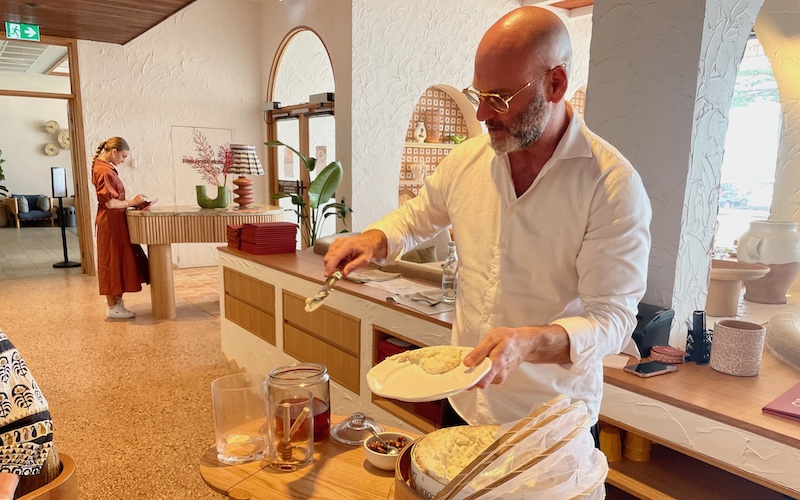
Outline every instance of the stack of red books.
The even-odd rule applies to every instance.
[[[293,253],[296,251],[298,224],[287,222],[269,222],[267,223],[258,223],[244,224],[241,231],[241,242],[240,249],[245,252],[260,255],[266,254]]]
[[[241,239],[242,225],[227,225],[227,237],[228,247],[236,249],[241,249]]]

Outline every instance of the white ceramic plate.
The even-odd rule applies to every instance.
[[[462,364],[450,371],[442,374],[427,374],[417,363],[407,362],[398,362],[390,357],[370,369],[367,374],[367,380],[369,387],[374,394],[384,397],[409,402],[423,402],[439,400],[472,387],[491,369],[491,360],[486,358],[474,367],[468,368]],[[471,351],[472,347],[459,347],[462,351],[462,358]]]

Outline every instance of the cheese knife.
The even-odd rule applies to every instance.
[[[329,276],[320,290],[312,297],[306,298],[304,310],[308,313],[312,312],[319,308],[332,292],[333,286],[343,277],[341,270],[337,270]]]

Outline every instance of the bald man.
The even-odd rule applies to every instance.
[[[459,279],[452,344],[475,347],[464,361],[469,367],[489,356],[493,367],[474,389],[449,397],[454,410],[470,424],[509,422],[521,418],[533,408],[559,394],[584,401],[596,421],[602,395],[602,358],[622,351],[629,342],[636,323],[637,306],[644,293],[650,241],[651,208],[639,175],[617,150],[589,130],[565,99],[571,60],[571,47],[567,30],[559,18],[545,8],[523,7],[506,14],[487,31],[477,49],[472,86],[463,92],[477,106],[477,118],[485,123],[488,133],[469,140],[453,150],[427,179],[421,193],[353,238],[335,239],[324,259],[327,275],[341,267],[345,275],[371,261],[392,260],[451,225],[459,254]]]

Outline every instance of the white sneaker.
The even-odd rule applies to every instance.
[[[135,317],[135,313],[125,308],[123,302],[119,302],[114,306],[108,307],[107,312],[107,318],[114,319],[130,319]]]

